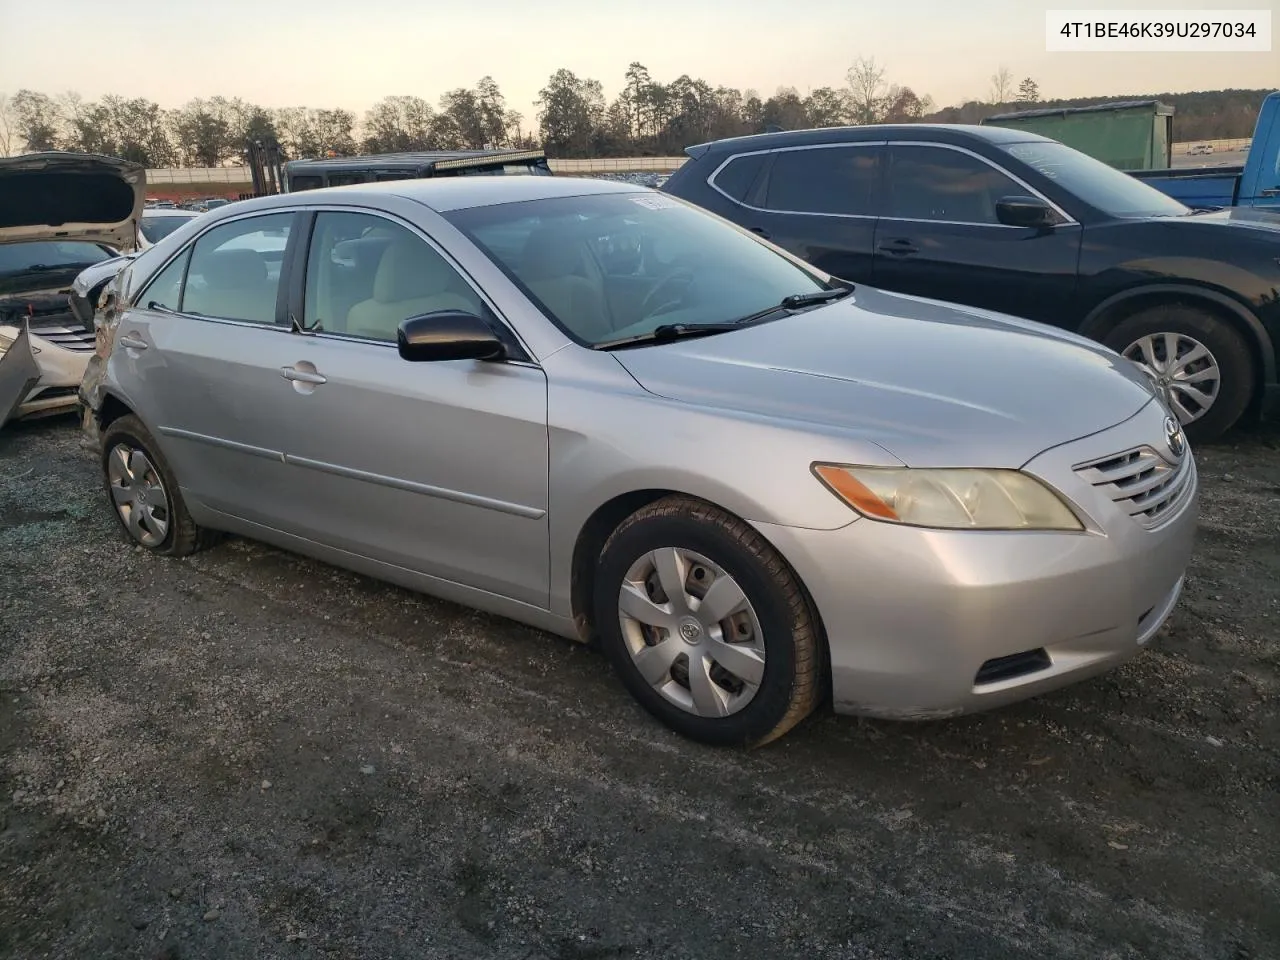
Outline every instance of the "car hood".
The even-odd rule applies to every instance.
[[[1174,222],[1187,225],[1230,227],[1260,231],[1275,237],[1280,235],[1280,213],[1268,210],[1248,207],[1235,207],[1178,218],[1155,218],[1163,222]]]
[[[769,323],[713,336],[619,350],[613,355],[646,391],[670,399],[760,416],[777,417],[850,433],[877,444],[911,467],[1019,467],[1047,448],[1103,430],[1132,417],[1154,398],[1153,388],[1135,365],[1090,340],[1029,321],[859,286],[853,297]]]
[[[59,152],[47,152],[0,159],[0,242],[57,239],[92,240],[124,251],[136,246],[137,228],[145,203],[145,168],[139,164],[105,156]]]

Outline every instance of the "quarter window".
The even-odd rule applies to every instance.
[[[400,323],[411,317],[442,310],[459,310],[486,317],[487,311],[479,295],[447,261],[425,241],[401,225],[376,216],[358,213],[321,212],[317,216],[306,272],[304,315],[307,326],[325,331],[395,343]]]
[[[898,146],[891,148],[888,175],[886,216],[890,218],[998,225],[996,203],[1005,197],[1026,195],[1028,191],[1003,173],[976,157],[958,151],[928,146]]]
[[[186,313],[265,324],[274,323],[283,259],[293,218],[291,212],[239,220],[216,227],[200,237],[194,245],[181,305],[182,311]]]
[[[745,200],[763,165],[767,154],[753,154],[734,158],[714,176],[714,185],[733,199],[740,202]]]
[[[877,209],[879,147],[841,146],[778,151],[769,176],[766,204],[770,211],[875,216]]]

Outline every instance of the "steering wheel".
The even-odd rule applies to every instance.
[[[640,306],[640,317],[645,318],[663,314],[679,307],[688,296],[696,281],[696,277],[692,269],[686,266],[680,266],[670,271],[659,280],[645,297]]]

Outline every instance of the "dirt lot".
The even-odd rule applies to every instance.
[[[556,639],[239,540],[182,562],[151,558],[122,540],[73,422],[7,428],[0,449],[0,957],[114,958],[697,958],[1262,958],[1280,955],[1280,429],[1250,433],[1233,445],[1199,451],[1205,486],[1202,537],[1184,601],[1153,650],[1118,672],[1037,701],[957,721],[908,726],[821,716],[775,745],[750,753],[702,749],[664,731],[632,704],[599,656]]]

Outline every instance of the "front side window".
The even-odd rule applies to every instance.
[[[886,189],[887,194],[885,216],[890,218],[988,225],[1000,225],[996,210],[997,203],[1006,197],[1027,195],[1028,190],[978,157],[954,150],[929,146],[896,146],[891,148]]]
[[[1031,141],[1004,145],[1002,149],[1075,197],[1105,214],[1117,218],[1142,218],[1150,216],[1184,216],[1191,212],[1189,208],[1132,176],[1063,144],[1050,141]]]
[[[318,189],[324,187],[323,177],[316,175],[295,175],[290,178],[289,183],[289,192],[295,192],[312,189]]]
[[[283,259],[293,219],[292,213],[280,213],[230,222],[211,229],[195,242],[180,309],[185,313],[264,324],[276,323],[276,307]]]
[[[869,216],[877,213],[879,147],[871,146],[840,146],[778,151],[769,178],[765,206],[772,211]]]
[[[485,303],[463,277],[427,242],[402,225],[378,216],[360,213],[320,212],[317,216],[308,257],[305,287],[304,322],[311,329],[395,343],[400,322],[412,317],[443,310],[460,310],[480,316],[486,315]]]
[[[558,326],[580,342],[591,344],[650,333],[660,325],[731,322],[776,305],[787,295],[825,290],[824,279],[722,220],[665,195],[648,191],[544,199],[451,211],[444,215],[475,242]]]

